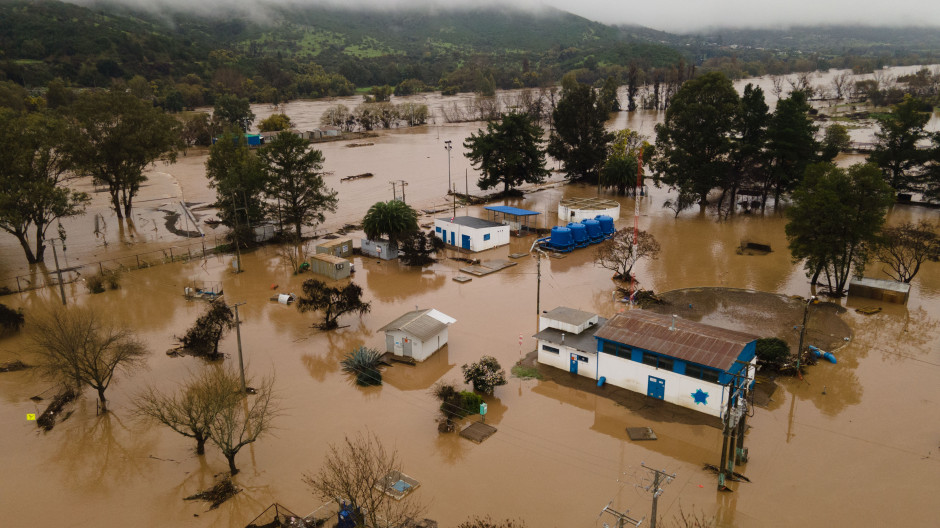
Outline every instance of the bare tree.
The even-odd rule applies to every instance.
[[[926,220],[922,220],[916,224],[909,222],[891,227],[887,227],[882,230],[881,237],[874,247],[874,256],[876,260],[888,266],[889,270],[883,270],[897,282],[910,283],[919,270],[922,264],[928,260],[937,261],[940,257],[940,236],[936,231],[936,227]]]
[[[323,499],[349,502],[362,518],[357,519],[357,525],[371,528],[404,526],[407,521],[417,519],[426,508],[413,500],[397,500],[385,492],[385,488],[381,485],[389,474],[401,474],[401,465],[396,451],[388,452],[376,435],[359,433],[353,438],[346,436],[342,445],[331,444],[324,465],[316,475],[305,475],[303,480],[313,491]]]
[[[848,97],[848,91],[851,84],[851,74],[848,72],[843,72],[833,77],[832,82],[833,89],[834,89],[836,98],[840,100],[844,99]]]
[[[656,259],[660,251],[660,246],[651,233],[644,231],[638,231],[636,252],[633,247],[634,235],[633,228],[624,228],[619,230],[607,241],[598,246],[595,251],[595,262],[605,268],[615,272],[615,278],[622,280],[630,280],[632,269],[638,261],[648,258]]]
[[[197,440],[196,453],[200,455],[204,454],[206,441],[209,440],[211,427],[219,413],[224,409],[236,405],[242,399],[240,379],[232,370],[221,368],[209,368],[200,375],[189,380],[175,394],[162,394],[151,385],[135,401],[136,410],[138,415],[170,427],[174,431],[182,435]]]
[[[128,372],[144,366],[147,350],[131,331],[115,323],[112,316],[107,316],[90,308],[82,307],[60,308],[36,318],[32,324],[34,328],[32,339],[39,358],[39,365],[47,377],[63,382],[67,386],[79,387],[86,385],[97,391],[103,413],[107,411],[105,392],[113,380],[116,370]]]
[[[772,92],[778,100],[780,98],[783,91],[783,84],[784,78],[779,75],[771,75],[770,77],[772,84]]]
[[[253,442],[272,429],[272,422],[279,414],[273,388],[274,377],[262,380],[259,388],[254,389],[254,394],[228,403],[219,410],[209,426],[209,440],[219,448],[227,460],[231,474],[235,476],[239,471],[235,464],[235,457],[241,448]],[[238,379],[238,375],[233,370],[226,370],[226,376]]]

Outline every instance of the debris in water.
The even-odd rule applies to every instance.
[[[76,399],[78,394],[73,388],[66,388],[54,397],[52,401],[37,421],[37,425],[45,431],[49,431],[55,426],[57,415],[63,410],[66,405]]]
[[[626,430],[631,440],[635,441],[656,440],[658,439],[656,435],[653,430],[649,427],[628,427]]]
[[[730,480],[737,482],[744,481],[750,483],[751,481],[749,478],[737,472],[732,472],[732,476]],[[715,465],[705,463],[703,468],[717,474],[720,472],[719,468]]]
[[[213,487],[193,495],[184,498],[184,500],[202,500],[207,502],[211,502],[210,510],[214,509],[241,491],[232,484],[231,477],[226,477],[216,483]]]
[[[856,308],[855,312],[867,315],[871,315],[876,314],[882,311],[882,307],[868,306]]]
[[[32,366],[17,360],[5,363],[0,363],[0,372],[11,372],[28,369],[32,367]]]

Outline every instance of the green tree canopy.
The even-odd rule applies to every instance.
[[[262,132],[269,132],[282,131],[290,129],[292,125],[290,118],[286,114],[280,113],[276,113],[264,119],[259,124],[259,130]]]
[[[818,159],[816,154],[820,149],[815,137],[817,129],[809,115],[810,107],[803,91],[793,91],[788,98],[779,100],[772,116],[768,132],[768,153],[770,160],[769,180],[765,184],[767,189],[772,189],[776,205],[781,195],[791,192],[799,183],[807,167]]]
[[[721,72],[712,72],[686,82],[673,97],[665,115],[664,122],[656,126],[657,142],[657,156],[654,164],[657,181],[677,188],[680,192],[696,194],[702,207],[706,204],[709,191],[722,183],[723,179],[730,169],[730,157],[733,147],[731,135],[735,127],[735,118],[741,101],[730,80]]]
[[[805,269],[815,285],[820,274],[824,274],[830,291],[838,295],[843,294],[852,267],[857,265],[860,272],[866,259],[865,248],[877,240],[878,233],[884,223],[887,208],[893,201],[893,192],[883,179],[876,165],[870,164],[856,164],[846,170],[831,164],[820,163],[809,166],[802,182],[793,194],[793,203],[786,213],[789,220],[785,228],[792,256],[796,260],[805,260]]]
[[[388,202],[378,202],[371,206],[364,217],[362,225],[367,237],[372,240],[377,240],[384,235],[393,246],[397,246],[404,239],[418,231],[417,212],[410,206],[399,200],[393,200]]]
[[[96,182],[107,186],[115,212],[119,218],[130,217],[133,199],[146,179],[142,171],[150,164],[161,158],[174,162],[180,143],[180,124],[178,120],[132,95],[118,92],[94,92],[82,94],[71,107],[69,114],[71,121],[70,136],[65,149],[68,159],[78,173],[92,177]]]
[[[731,158],[732,168],[722,183],[722,188],[730,193],[730,211],[734,211],[737,193],[741,187],[761,183],[762,173],[766,170],[767,160],[765,150],[767,142],[767,129],[770,118],[769,108],[765,101],[763,90],[749,83],[745,87],[734,121],[734,140]]]
[[[467,149],[465,155],[482,174],[477,185],[482,189],[488,189],[502,183],[505,193],[523,183],[540,183],[550,173],[545,167],[545,153],[541,146],[543,130],[528,114],[518,113],[503,114],[501,122],[489,122],[485,133],[481,130],[466,139],[463,146]]]
[[[70,168],[62,150],[66,138],[64,121],[48,113],[18,114],[3,109],[0,113],[0,120],[5,124],[0,129],[0,141],[5,146],[0,152],[0,228],[15,236],[20,243],[30,264],[44,262],[46,231],[58,219],[84,213],[86,203],[90,200],[86,193],[71,190],[66,185],[66,171]]]
[[[240,97],[230,94],[225,94],[218,97],[214,105],[213,116],[218,118],[224,124],[237,127],[244,132],[248,130],[253,122],[255,117],[250,108],[249,99]]]
[[[323,155],[321,151],[309,149],[306,141],[291,132],[281,132],[269,143],[259,150],[259,154],[267,180],[267,197],[278,201],[279,216],[283,223],[294,226],[296,238],[302,238],[302,226],[314,226],[325,220],[325,212],[335,212],[337,203],[336,192],[326,186],[322,176]]]
[[[827,127],[821,147],[820,160],[823,162],[833,162],[840,152],[847,150],[851,145],[851,139],[847,126],[836,123],[832,123]]]
[[[615,189],[618,193],[623,194],[629,189],[635,189],[637,178],[639,155],[652,147],[637,132],[629,129],[624,129],[615,133],[614,138],[610,145],[609,154],[600,173],[600,182],[603,187]]]
[[[266,188],[266,178],[260,158],[249,150],[246,139],[239,133],[229,133],[224,135],[210,147],[206,167],[206,174],[209,180],[209,185],[216,190],[217,200],[214,205],[218,210],[220,218],[224,225],[234,229],[236,223],[235,213],[238,209],[238,223],[258,223],[266,218],[264,195]]]
[[[927,155],[926,151],[918,150],[917,143],[928,136],[924,129],[931,115],[921,111],[922,102],[910,96],[905,96],[904,101],[895,106],[889,115],[876,117],[880,129],[875,134],[875,147],[869,156],[868,161],[879,166],[886,180],[896,192],[916,190],[916,169],[924,163]]]
[[[605,128],[604,123],[608,117],[606,108],[598,99],[597,94],[591,86],[569,81],[570,88],[566,88],[552,114],[555,129],[549,138],[547,153],[563,163],[567,177],[571,179],[583,179],[594,182],[598,181],[600,170],[607,156],[607,147],[613,136]]]

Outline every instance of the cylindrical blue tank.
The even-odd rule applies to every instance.
[[[561,226],[556,226],[551,229],[550,239],[549,244],[556,249],[563,249],[567,248],[570,249],[574,243],[572,233],[569,228]]]
[[[579,247],[585,247],[589,244],[588,235],[584,224],[572,222],[567,225],[567,228],[570,229],[575,245]]]
[[[599,242],[605,238],[603,232],[602,232],[600,223],[596,220],[592,219],[586,219],[582,221],[582,223],[586,229],[588,237],[592,243]]]
[[[594,218],[599,222],[601,229],[602,233],[606,236],[612,235],[615,231],[614,222],[612,217],[605,215],[599,215]]]

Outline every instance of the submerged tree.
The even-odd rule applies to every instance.
[[[70,167],[64,152],[66,138],[64,121],[49,114],[39,113],[18,115],[7,111],[0,111],[0,120],[4,125],[0,130],[0,141],[4,146],[0,153],[0,228],[15,236],[23,249],[29,264],[44,262],[48,228],[58,219],[83,214],[90,197],[85,193],[69,189],[66,184],[66,174]]]
[[[80,96],[72,106],[69,115],[72,123],[69,129],[70,138],[66,150],[68,160],[79,174],[91,176],[95,182],[107,186],[113,208],[119,218],[130,217],[133,200],[146,178],[142,173],[147,166],[161,158],[171,161],[175,160],[177,148],[181,145],[180,122],[149,103],[123,92],[89,92]]]
[[[926,261],[937,261],[940,257],[940,236],[937,232],[937,227],[926,220],[922,220],[916,224],[909,222],[894,226],[884,228],[878,240],[873,244],[872,251],[875,259],[888,267],[885,272],[898,282],[910,283],[920,270],[922,264]]]
[[[222,407],[215,415],[209,428],[209,439],[222,453],[228,462],[231,474],[235,476],[239,471],[235,464],[235,457],[241,448],[256,441],[263,435],[271,430],[273,420],[278,416],[278,410],[273,388],[274,378],[265,378],[255,390],[254,394],[245,396]],[[238,375],[230,370],[227,377],[234,378]]]
[[[205,165],[210,188],[215,189],[217,198],[214,206],[218,211],[220,219],[225,226],[232,228],[260,222],[266,218],[264,195],[266,184],[264,171],[258,156],[251,152],[245,139],[241,134],[228,133],[223,135],[209,148],[209,155]]]
[[[479,131],[465,140],[464,146],[467,150],[465,155],[482,174],[477,183],[480,189],[488,189],[503,184],[503,192],[507,192],[524,183],[541,183],[549,173],[545,166],[545,152],[541,146],[543,131],[534,118],[525,113],[510,113],[503,115],[500,122],[488,122],[486,132]]]
[[[217,416],[223,409],[239,403],[242,398],[240,379],[233,371],[223,368],[208,368],[200,375],[191,379],[180,387],[177,392],[169,394],[162,393],[150,386],[136,399],[135,404],[138,415],[170,427],[174,431],[186,437],[193,438],[196,442],[196,453],[202,455],[205,451],[205,443],[209,440],[211,428]]]
[[[278,210],[281,221],[294,227],[296,238],[302,238],[302,226],[314,226],[325,220],[325,212],[335,212],[337,203],[336,192],[326,186],[322,176],[323,155],[321,151],[309,149],[306,141],[291,132],[281,132],[269,143],[258,152],[267,176],[267,197],[278,201]]]
[[[596,93],[591,86],[579,83],[575,80],[566,87],[561,98],[551,114],[555,129],[549,138],[547,153],[563,163],[567,177],[572,180],[581,179],[591,182],[596,182],[599,176],[599,172],[607,155],[608,144],[612,139],[612,134],[606,131],[604,124],[608,116],[606,106],[599,101]]]
[[[327,330],[338,328],[337,318],[347,313],[357,312],[362,315],[371,311],[371,303],[362,301],[362,288],[352,282],[341,288],[328,286],[324,282],[314,279],[307,279],[302,286],[303,294],[297,299],[297,308],[301,313],[309,311],[321,311],[325,314],[323,322],[317,325],[320,329]]]
[[[610,152],[600,172],[600,184],[605,187],[614,189],[620,194],[626,193],[628,189],[635,189],[640,154],[650,147],[638,132],[628,129],[617,131],[609,147]]]
[[[475,391],[491,394],[497,386],[505,385],[507,382],[504,371],[497,360],[491,356],[484,356],[477,362],[463,365],[461,369],[464,375],[465,382],[471,384]]]
[[[18,309],[13,309],[8,307],[4,304],[0,304],[0,333],[7,331],[15,332],[20,330],[25,322],[25,317],[22,308]]]
[[[921,111],[922,102],[910,96],[906,96],[903,102],[895,106],[889,115],[876,118],[879,128],[875,135],[875,146],[867,161],[877,164],[881,169],[885,179],[897,193],[916,189],[916,170],[926,160],[926,152],[918,149],[918,143],[928,136],[924,129],[930,118],[930,114]]]
[[[65,386],[78,387],[86,385],[97,391],[102,411],[107,413],[107,403],[105,392],[113,380],[116,371],[130,372],[144,365],[147,351],[143,344],[130,331],[114,322],[113,315],[107,315],[86,307],[59,308],[47,314],[35,318],[31,324],[34,329],[32,340],[40,360],[39,366],[47,377],[62,382]]]
[[[821,274],[825,275],[830,293],[842,296],[853,266],[861,270],[866,259],[865,249],[874,241],[884,222],[887,208],[893,201],[893,194],[890,187],[882,178],[877,166],[870,164],[855,164],[846,171],[831,164],[816,164],[809,167],[802,183],[793,194],[793,204],[786,212],[789,221],[785,229],[792,255],[795,260],[805,260],[804,266],[814,285]]]
[[[405,526],[407,522],[420,518],[425,508],[410,498],[397,500],[387,493],[381,484],[385,482],[388,476],[401,474],[402,466],[396,451],[387,451],[376,434],[360,434],[354,437],[346,436],[341,445],[331,444],[323,465],[318,473],[304,475],[303,480],[319,497],[325,500],[349,501],[352,509],[360,518],[356,519],[356,526],[374,527],[387,526]]]
[[[399,260],[406,265],[411,266],[425,266],[436,261],[432,254],[444,248],[444,241],[433,234],[424,232],[419,230],[406,237],[400,244]]]
[[[218,350],[220,341],[226,331],[234,327],[234,314],[232,310],[224,301],[217,299],[211,302],[206,312],[198,318],[192,327],[188,330],[184,336],[177,338],[181,347],[188,350],[194,355],[205,357],[209,359],[218,359],[221,355]]]
[[[370,207],[363,219],[362,226],[364,232],[369,240],[378,240],[383,236],[387,238],[392,246],[397,247],[400,241],[418,231],[417,212],[410,206],[399,200],[392,200],[387,202],[377,202]]]
[[[646,231],[638,231],[636,250],[634,252],[634,232],[632,228],[621,228],[610,239],[597,246],[595,250],[595,262],[600,266],[615,272],[615,279],[626,281],[631,280],[633,267],[642,259],[656,259],[661,249],[654,236]]]

